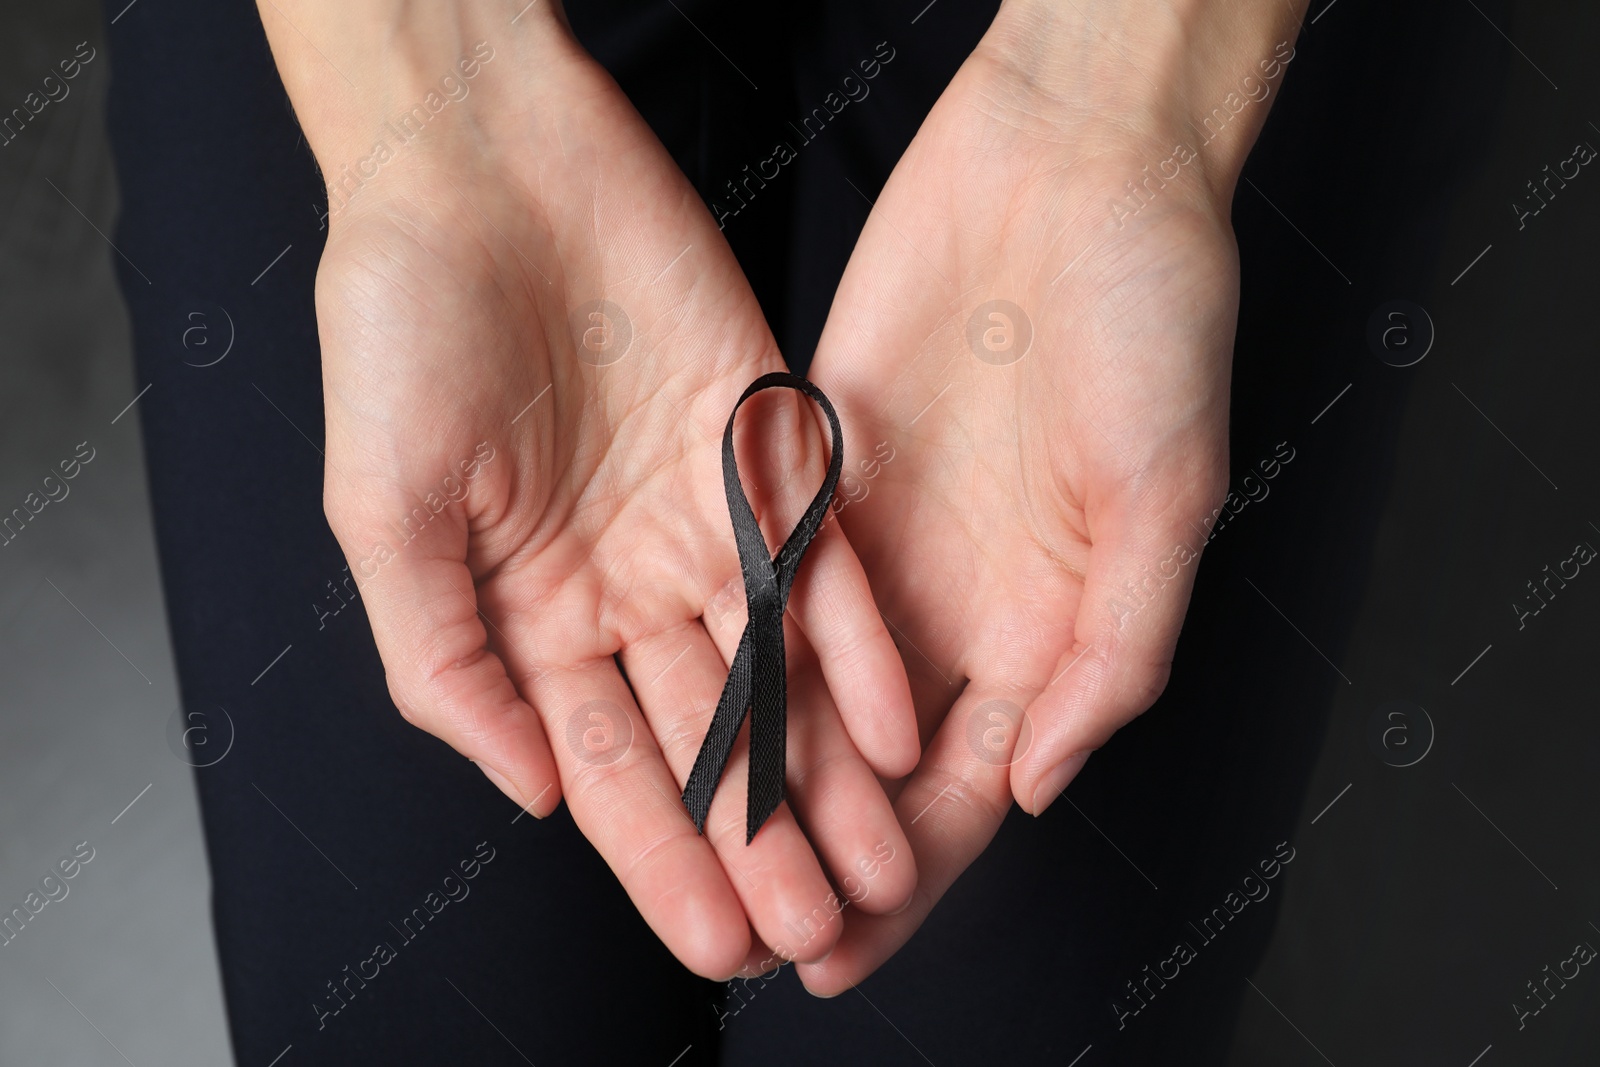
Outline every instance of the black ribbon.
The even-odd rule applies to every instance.
[[[703,831],[709,808],[746,714],[751,716],[749,780],[747,802],[747,845],[784,798],[786,753],[786,675],[783,616],[798,566],[824,520],[842,470],[843,434],[836,412],[823,392],[803,377],[779,371],[758,377],[744,392],[730,414],[723,438],[722,457],[725,490],[741,565],[749,617],[715,713],[682,796],[697,829]],[[832,429],[832,451],[824,483],[776,557],[769,558],[767,545],[741,485],[733,445],[734,423],[739,407],[755,393],[777,386],[800,391],[820,405]]]

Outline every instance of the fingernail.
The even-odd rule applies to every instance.
[[[1089,756],[1088,751],[1067,758],[1042,777],[1034,792],[1033,801],[1033,814],[1038,817],[1060,796],[1080,771]]]
[[[526,804],[520,799],[519,792],[505,777],[486,763],[473,761],[484,775],[505,794],[519,804],[527,813],[535,818],[543,818],[535,812],[529,809]]]

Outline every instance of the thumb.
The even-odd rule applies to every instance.
[[[1165,687],[1205,540],[1203,525],[1188,518],[1201,510],[1187,504],[1197,495],[1183,492],[1158,514],[1136,502],[1126,503],[1102,518],[1095,535],[1075,625],[1073,647],[1063,654],[1052,671],[1052,680],[1026,710],[1034,737],[1027,753],[1012,766],[1011,787],[1019,806],[1037,816],[1069,785],[1091,752],[1105,744],[1116,730],[1150,707]]]
[[[473,576],[466,564],[469,531],[463,507],[437,492],[411,493],[392,486],[376,493],[355,488],[330,462],[324,511],[348,559],[367,609],[391,695],[402,716],[475,762],[492,782],[529,813],[542,818],[559,804],[560,790],[555,763],[538,716],[509,677],[501,659],[489,647],[488,621],[480,612]]]

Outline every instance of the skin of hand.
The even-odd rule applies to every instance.
[[[836,401],[853,440],[886,443],[894,457],[839,516],[866,569],[880,608],[901,638],[927,751],[895,802],[921,872],[913,903],[901,913],[854,921],[827,960],[798,968],[812,992],[831,996],[864,979],[913,934],[948,887],[993,837],[1013,800],[1037,816],[1120,726],[1149,707],[1165,686],[1206,533],[1226,489],[1229,374],[1238,300],[1237,252],[1228,213],[1239,171],[1292,58],[1300,9],[1271,0],[1236,3],[1060,3],[1010,0],[937,103],[876,201],[837,294],[811,373]]]
[[[871,913],[908,904],[917,878],[910,848],[879,780],[909,774],[919,754],[909,683],[859,563],[836,522],[829,522],[806,554],[785,619],[790,681],[787,801],[745,845],[746,743],[736,748],[701,837],[679,800],[745,624],[743,588],[721,474],[722,427],[746,384],[784,365],[752,292],[704,205],[612,80],[573,41],[558,10],[465,2],[422,10],[388,0],[265,0],[260,9],[278,65],[335,203],[316,289],[327,421],[325,513],[352,564],[400,713],[470,758],[514,801],[542,818],[565,796],[575,821],[611,866],[651,927],[692,972],[722,980],[744,964],[754,937],[798,961],[824,958],[841,933],[837,890]],[[780,545],[823,480],[830,444],[819,413],[797,392],[769,389],[742,407],[735,437],[744,484],[770,545]],[[400,124],[421,113],[426,125],[403,137]]]

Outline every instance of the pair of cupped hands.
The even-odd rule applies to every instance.
[[[326,515],[351,560],[399,712],[469,758],[520,807],[544,818],[563,800],[656,934],[690,971],[718,980],[792,961],[811,992],[831,996],[862,980],[908,940],[1016,803],[1041,815],[1095,750],[1164,688],[1196,565],[1172,566],[1174,545],[1194,545],[1225,485],[1228,376],[1237,300],[1236,252],[1226,209],[1253,127],[1137,200],[1125,186],[1186,139],[1181,107],[1201,78],[1148,30],[1127,30],[1126,47],[1150,47],[1175,75],[1135,73],[1066,15],[1010,2],[936,104],[876,201],[839,286],[809,374],[838,407],[846,439],[842,493],[804,560],[784,619],[789,689],[787,800],[746,844],[747,746],[740,740],[700,835],[680,799],[745,624],[744,591],[722,480],[720,436],[736,399],[757,376],[786,367],[753,293],[707,207],[609,76],[578,45],[550,7],[396,42],[400,23],[363,59],[349,42],[387,17],[342,10],[346,25],[310,27],[314,5],[262,4],[280,70],[329,183],[376,139],[375,129],[482,36],[496,50],[464,101],[453,102],[333,213],[316,289],[326,403]],[[792,390],[766,390],[741,408],[734,437],[744,486],[770,547],[780,545],[825,477],[830,437],[813,403]],[[424,523],[418,501],[465,491]],[[859,194],[841,180],[841,213]]]

